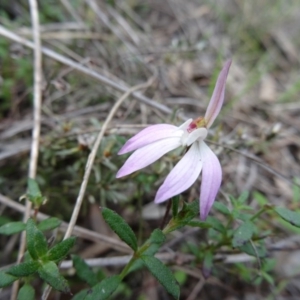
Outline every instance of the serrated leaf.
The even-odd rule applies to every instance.
[[[91,286],[93,286],[97,284],[98,280],[96,275],[86,263],[82,258],[76,255],[74,255],[72,256],[73,264],[77,272],[78,277],[89,284]]]
[[[150,239],[149,237],[149,242],[151,243],[155,243],[160,245],[165,242],[166,238],[163,232],[159,229],[155,229],[151,234]]]
[[[18,293],[17,300],[34,300],[35,298],[35,292],[34,288],[30,285],[28,284],[24,284],[21,288]]]
[[[142,255],[141,258],[147,268],[152,274],[161,284],[166,290],[166,291],[176,299],[179,299],[180,293],[179,285],[178,284],[174,276],[168,267],[163,264],[160,260],[152,256],[146,256]]]
[[[226,228],[224,226],[219,220],[214,217],[208,216],[205,222],[211,226],[211,228],[212,228],[219,232],[224,233],[226,232]]]
[[[37,229],[37,228],[33,219],[28,219],[27,223],[26,230],[27,248],[29,253],[34,260],[36,260],[45,256],[48,250],[47,242],[45,237],[41,231]]]
[[[292,211],[286,208],[280,207],[275,207],[274,210],[281,218],[288,222],[292,225],[296,227],[300,227],[300,213]]]
[[[28,276],[36,272],[38,269],[40,265],[41,264],[37,261],[26,261],[28,262],[21,263],[17,265],[13,266],[7,270],[7,273],[14,276],[19,277],[23,277]]]
[[[52,230],[60,226],[61,222],[62,221],[57,218],[53,217],[50,217],[40,222],[37,226],[38,229],[42,231],[51,230]]]
[[[267,251],[265,247],[263,245],[255,244],[254,245],[249,242],[246,242],[245,244],[237,248],[241,251],[249,255],[256,257],[264,258],[267,257]],[[254,248],[255,246],[255,250]]]
[[[85,298],[88,294],[90,290],[91,289],[84,289],[82,290],[78,293],[74,295],[71,299],[72,300],[84,300]]]
[[[67,293],[70,291],[68,284],[68,283],[64,277],[59,273],[59,269],[55,263],[51,261],[44,264],[38,269],[39,276],[45,281],[52,287],[57,290],[62,292]]]
[[[104,218],[106,222],[111,228],[120,238],[121,239],[135,251],[136,251],[138,247],[137,242],[136,236],[130,226],[127,224],[123,218],[113,211],[107,208],[103,208],[102,211],[103,218]]]
[[[240,247],[250,240],[251,239],[255,229],[253,222],[247,221],[243,223],[235,230],[233,237],[232,244],[233,247]]]
[[[14,281],[18,279],[18,278],[11,275],[7,274],[6,273],[2,271],[1,273],[0,271],[0,288],[6,287],[7,286],[14,282]]]
[[[24,230],[25,230],[26,226],[27,225],[22,222],[21,222],[17,221],[19,222],[14,222],[6,223],[6,224],[1,226],[0,229],[0,234],[9,235],[15,234],[20,232]]]
[[[162,231],[159,229],[155,229],[151,234],[151,235],[147,242],[151,245],[143,252],[143,255],[149,255],[153,256],[159,249],[164,242],[165,242],[166,238]]]
[[[119,276],[115,275],[110,277],[106,278],[99,283],[93,286],[90,293],[83,299],[86,300],[103,300],[108,299],[111,295],[117,288],[121,282],[121,280]]]
[[[57,244],[48,251],[47,256],[48,260],[54,261],[57,262],[63,259],[68,253],[73,246],[74,246],[76,239],[75,237],[71,237],[64,240]]]
[[[229,215],[232,213],[229,210],[223,203],[215,201],[213,205],[213,207],[221,213],[225,215]]]

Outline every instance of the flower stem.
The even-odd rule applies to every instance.
[[[134,254],[133,256],[124,268],[119,276],[120,276],[121,280],[123,280],[125,276],[126,276],[134,262],[135,262],[137,258]]]
[[[160,226],[161,231],[164,227],[166,223],[169,212],[172,205],[172,199],[168,201],[165,214],[164,215],[162,222]]]
[[[257,213],[252,216],[250,220],[253,221],[258,217],[265,212],[271,208],[269,206],[265,206],[261,208]]]

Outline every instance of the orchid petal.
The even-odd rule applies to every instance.
[[[219,74],[213,93],[206,112],[205,117],[207,128],[211,126],[215,119],[218,115],[223,104],[225,93],[225,89],[226,81],[229,70],[231,64],[231,60],[228,60]]]
[[[203,162],[203,167],[201,188],[200,195],[200,216],[201,220],[205,220],[213,204],[221,184],[222,178],[222,170],[219,161],[217,157],[207,145],[203,141],[200,146],[201,158]]]
[[[180,137],[169,137],[171,138],[166,138],[152,143],[141,148],[137,150],[130,156],[122,167],[117,173],[116,178],[119,178],[128,175],[149,165],[161,157],[168,152],[175,149],[181,145]]]
[[[181,193],[186,190],[195,182],[199,175],[201,171],[202,167],[202,162],[200,156],[199,143],[197,142],[192,145],[188,151],[184,156],[176,165],[169,174],[162,185],[157,192],[155,199],[155,203],[160,203],[172,197]]]
[[[186,141],[186,145],[189,146],[195,142],[195,141],[199,139],[200,140],[204,140],[206,138],[207,134],[207,129],[205,128],[199,128],[191,132],[188,136]]]
[[[118,153],[119,155],[127,153],[150,144],[154,142],[162,139],[167,138],[173,135],[175,131],[178,131],[178,127],[173,125],[165,124],[156,124],[158,125],[153,125],[146,128],[141,131],[128,140],[120,150]],[[174,134],[178,136],[179,133]]]

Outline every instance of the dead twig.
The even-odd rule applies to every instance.
[[[50,49],[42,46],[41,50],[43,54],[61,63],[71,67],[75,70],[79,71],[98,80],[104,84],[124,93],[128,92],[130,90],[128,86],[122,84],[122,85],[117,82],[113,81],[99,73],[76,62],[62,55],[61,55]],[[132,96],[136,99],[167,114],[171,114],[172,110],[168,108],[168,107],[164,105],[154,101],[140,93],[136,91],[132,92]],[[0,25],[0,35],[1,35],[7,38],[23,45],[32,49],[34,49],[34,44],[30,41],[17,35],[11,31]],[[182,116],[177,114],[177,117],[183,120],[186,119]]]
[[[85,261],[89,266],[94,267],[116,266],[123,266],[127,264],[130,260],[132,257],[132,255],[124,255],[126,256],[121,256],[105,258],[85,259]],[[186,263],[194,260],[195,259],[194,255],[172,252],[174,253],[165,252],[167,253],[156,253],[155,257],[165,262],[173,262],[177,260],[178,258],[181,261]],[[68,261],[63,261],[61,265],[62,270],[63,269],[68,269],[72,267],[74,263],[70,260]]]
[[[41,124],[41,103],[42,93],[41,89],[42,73],[42,60],[41,45],[40,36],[39,21],[37,1],[35,0],[29,0],[30,10],[32,23],[32,27],[34,46],[34,93],[33,122],[32,139],[30,156],[29,169],[28,175],[31,179],[36,177],[38,159],[39,147],[40,132]],[[19,251],[17,261],[19,263],[24,255],[26,244],[26,232],[24,231],[21,235],[21,239]],[[32,204],[29,200],[26,200],[26,208],[23,220],[25,224],[30,216]],[[19,281],[16,281],[13,286],[11,298],[12,300],[16,299],[19,285]]]

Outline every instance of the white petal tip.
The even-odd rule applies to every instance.
[[[122,177],[122,175],[118,173],[117,172],[116,177],[117,179]]]
[[[205,214],[200,213],[200,220],[202,221],[206,221],[208,214],[209,213]]]
[[[154,202],[157,204],[159,204],[167,200],[167,199],[164,198],[160,196],[155,195],[157,196],[155,197]]]

